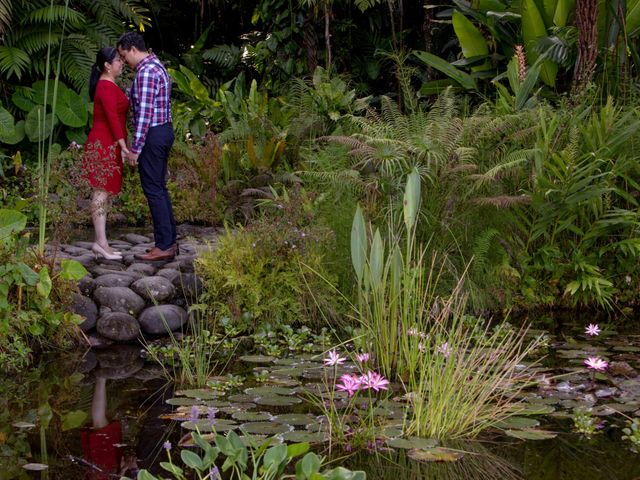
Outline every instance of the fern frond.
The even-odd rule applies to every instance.
[[[214,65],[220,68],[226,69],[230,69],[236,66],[240,61],[240,49],[234,45],[217,45],[202,52],[203,59],[213,62]]]
[[[473,203],[484,206],[492,206],[499,209],[509,208],[515,205],[530,204],[532,199],[527,195],[510,196],[508,195],[499,195],[501,196],[490,197],[476,198],[472,200]]]

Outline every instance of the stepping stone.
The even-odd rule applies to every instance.
[[[145,263],[132,263],[127,269],[127,271],[139,273],[146,276],[152,276],[156,273],[156,268],[152,265]]]
[[[64,251],[74,256],[89,255],[93,255],[89,248],[87,249],[75,246],[69,246],[64,248]]]
[[[136,339],[140,333],[140,326],[137,320],[132,316],[126,313],[117,312],[113,312],[99,318],[97,322],[96,329],[98,333],[108,339],[118,341],[130,341]]]
[[[91,275],[87,275],[81,279],[78,284],[79,289],[81,293],[87,296],[91,295],[95,288],[95,283]]]
[[[109,273],[111,274],[100,275],[94,279],[96,287],[129,287],[136,279],[131,276],[118,273]]]
[[[73,245],[74,246],[85,249],[89,251],[91,251],[91,250],[93,246],[93,242],[77,241],[78,242],[74,242]]]
[[[174,282],[176,278],[180,278],[181,274],[178,270],[169,268],[163,268],[156,273],[157,276],[160,276],[166,278],[175,285],[177,284]]]
[[[181,276],[173,280],[173,284],[178,290],[182,292],[183,296],[195,302],[199,296],[202,292],[202,283],[200,279],[193,273],[183,273]]]
[[[162,302],[171,298],[175,295],[176,290],[173,284],[166,278],[159,276],[149,276],[136,281],[131,287],[137,294],[146,299],[153,302]]]
[[[114,312],[118,312],[136,315],[145,307],[145,301],[131,289],[124,287],[98,287],[94,293],[94,298],[101,306],[105,306],[109,308]]]
[[[183,309],[175,305],[158,305],[145,309],[139,317],[140,324],[143,331],[150,334],[165,334],[169,331],[173,331],[178,329],[186,323],[188,316],[187,312]]]
[[[152,241],[150,238],[145,236],[132,233],[128,233],[122,237],[123,239],[132,244],[148,243]]]
[[[91,298],[78,294],[73,294],[73,302],[71,308],[72,312],[86,318],[79,326],[83,332],[87,332],[95,327],[98,316],[98,308]]]

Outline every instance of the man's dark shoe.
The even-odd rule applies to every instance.
[[[175,244],[166,250],[162,250],[157,247],[152,248],[148,253],[140,255],[136,255],[137,259],[145,261],[158,261],[171,260],[175,257],[177,248]]]

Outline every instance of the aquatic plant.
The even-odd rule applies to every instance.
[[[594,417],[590,409],[576,409],[572,415],[574,426],[574,430],[588,438],[595,434],[601,426],[596,417]]]
[[[180,450],[180,458],[187,469],[194,472],[200,480],[212,480],[221,478],[223,472],[228,480],[282,480],[286,479],[307,480],[366,480],[366,474],[361,471],[353,471],[340,467],[329,470],[321,470],[325,459],[310,451],[309,443],[282,444],[270,446],[271,438],[259,445],[255,439],[249,435],[244,436],[245,443],[235,432],[229,432],[226,436],[215,435],[212,446],[200,433],[194,432],[191,435],[193,441],[203,453],[199,454],[190,449]],[[165,449],[169,462],[160,462],[160,466],[176,480],[185,480],[192,477],[186,470],[173,463],[171,444],[165,441]],[[164,477],[157,477],[146,470],[140,470],[136,480],[157,480]],[[290,465],[295,468],[295,474],[284,473]],[[293,464],[294,459],[301,457]]]
[[[472,330],[465,315],[466,298],[463,292],[463,276],[446,299],[438,295],[444,261],[435,252],[428,259],[426,247],[417,242],[416,233],[421,196],[420,175],[415,168],[408,177],[403,202],[403,229],[390,218],[386,242],[377,228],[369,237],[362,210],[358,208],[354,217],[351,240],[352,261],[358,282],[357,317],[380,371],[388,377],[402,381],[409,395],[412,414],[406,425],[405,433],[436,438],[471,436],[517,413],[518,394],[524,387],[534,382],[531,367],[522,368],[523,361],[538,345],[538,339],[526,340],[526,328],[517,329],[505,324],[494,326],[477,322]]]
[[[608,362],[598,357],[590,357],[583,361],[587,368],[598,372],[602,372],[606,370],[608,366]]]
[[[632,443],[633,447],[636,452],[640,449],[640,418],[636,417],[627,421],[627,426],[621,430],[624,434],[622,437],[623,440],[626,440]]]
[[[591,336],[598,336],[601,331],[598,325],[596,324],[590,324],[586,327],[585,332],[585,334]]]

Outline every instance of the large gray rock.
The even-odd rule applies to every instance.
[[[90,267],[95,264],[96,260],[94,255],[90,253],[89,253],[78,256],[72,258],[77,261],[85,267],[87,268]]]
[[[145,236],[131,233],[129,233],[123,236],[124,240],[132,244],[148,243],[151,242],[151,239]]]
[[[146,276],[150,276],[155,275],[156,269],[153,265],[142,263],[132,263],[126,270],[130,272],[135,272]]]
[[[118,312],[127,313],[131,315],[136,315],[145,307],[145,301],[131,289],[124,287],[100,287],[95,290],[94,295],[94,299],[102,306],[108,307],[114,312]]]
[[[73,243],[73,247],[74,246],[85,249],[85,250],[90,251],[92,248],[94,243],[90,242],[81,241],[77,241]]]
[[[95,283],[91,275],[87,275],[81,279],[78,284],[79,289],[82,294],[89,296],[94,291],[95,287]]]
[[[71,308],[72,312],[86,318],[79,326],[85,333],[95,327],[98,316],[98,309],[93,300],[85,296],[78,294],[73,294],[73,302]]]
[[[178,329],[186,323],[188,316],[187,312],[183,309],[175,305],[157,305],[144,310],[140,316],[139,321],[143,331],[150,334],[166,334],[169,330],[173,331]]]
[[[117,273],[109,273],[111,274],[100,275],[94,279],[96,287],[129,287],[133,283],[135,279],[129,275],[125,275]]]
[[[71,245],[72,246],[66,246],[64,249],[65,252],[73,256],[89,255],[93,255],[90,250],[83,248]]]
[[[99,318],[97,322],[96,329],[100,335],[106,338],[117,341],[130,341],[135,339],[139,336],[140,330],[140,326],[137,320],[129,314],[117,312],[113,312]]]
[[[176,291],[174,285],[166,278],[158,276],[151,276],[138,280],[132,284],[131,288],[142,297],[153,302],[162,302],[171,298],[175,295]]]
[[[166,278],[170,281],[175,285],[176,285],[174,281],[178,278],[180,278],[180,273],[178,270],[169,268],[164,268],[160,270],[159,270],[156,275],[159,276]]]
[[[97,266],[91,269],[92,273],[96,276],[111,274],[125,275],[130,277],[134,279],[134,281],[144,277],[145,276],[137,272],[122,270],[122,266],[116,269],[114,268],[104,268]]]

